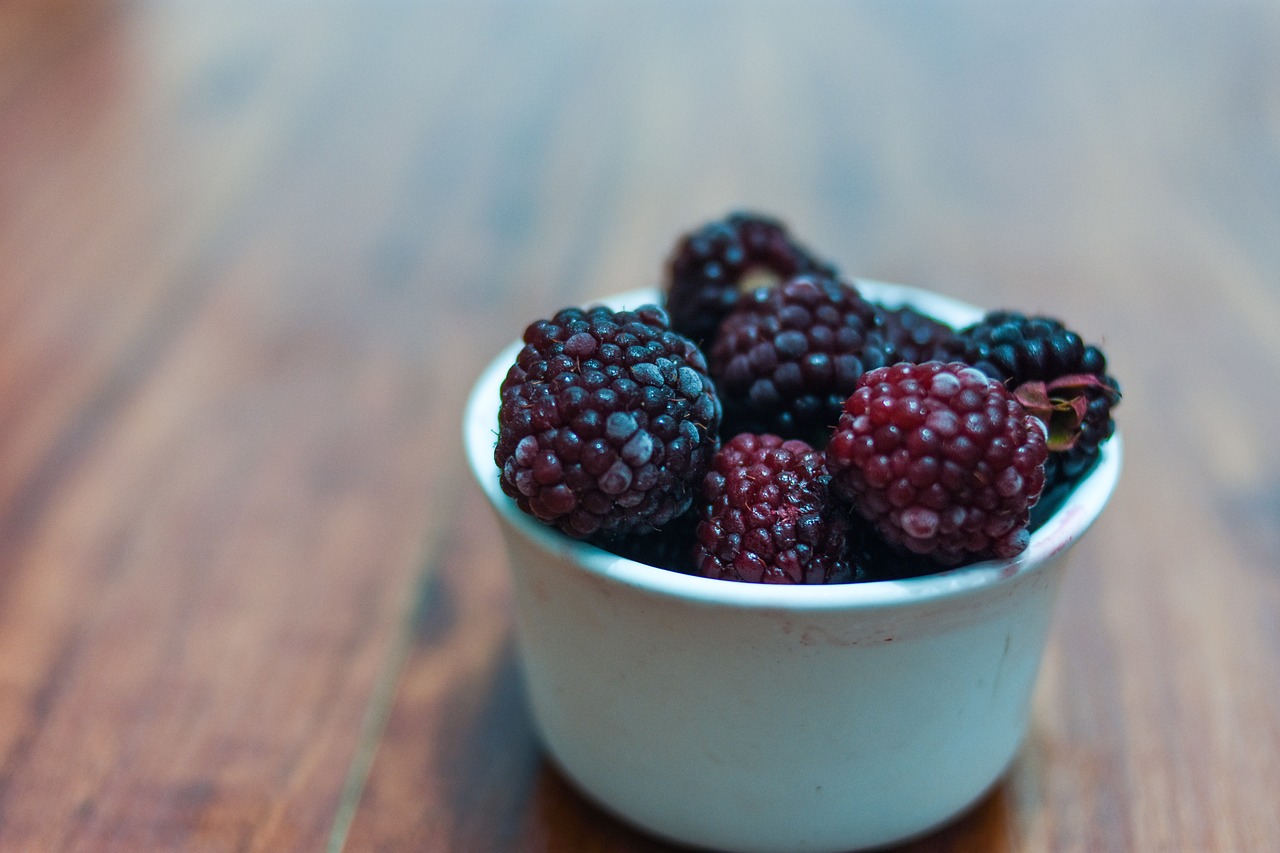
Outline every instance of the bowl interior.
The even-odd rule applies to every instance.
[[[962,594],[1030,571],[1066,550],[1093,523],[1113,493],[1121,468],[1122,440],[1119,432],[1103,445],[1101,461],[1053,514],[1032,535],[1027,549],[1012,559],[983,561],[929,575],[904,579],[830,585],[792,586],[740,583],[692,576],[635,562],[566,536],[520,511],[514,502],[502,492],[494,458],[500,385],[522,344],[517,340],[504,349],[487,367],[474,385],[466,408],[463,426],[467,457],[477,481],[503,522],[516,530],[532,546],[579,565],[582,569],[627,585],[718,606],[818,610],[892,606]],[[859,280],[856,286],[869,298],[891,307],[907,304],[958,327],[981,319],[982,309],[936,293],[899,285]],[[661,303],[660,292],[645,288],[594,301],[618,309]]]

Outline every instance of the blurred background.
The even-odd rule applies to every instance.
[[[664,259],[681,233],[738,208],[773,214],[850,276],[917,284],[981,305],[1055,314],[1105,349],[1127,395],[1117,418],[1128,439],[1121,490],[1072,567],[1036,703],[1036,731],[1007,782],[974,814],[921,849],[1265,849],[1280,838],[1271,792],[1280,788],[1280,460],[1272,435],[1280,410],[1268,384],[1280,366],[1280,15],[1275,3],[725,2],[538,0],[316,2],[13,0],[0,5],[0,687],[0,846],[16,849],[185,847],[283,849],[649,849],[651,843],[596,812],[541,762],[519,695],[504,580],[491,525],[461,462],[458,417],[468,386],[487,361],[529,321],[609,293],[661,284]]]

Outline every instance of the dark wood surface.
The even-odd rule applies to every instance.
[[[634,851],[665,848],[597,811],[544,763],[532,732],[513,658],[508,586],[495,528],[460,458],[459,408],[479,368],[529,320],[604,293],[654,284],[677,233],[738,206],[771,211],[852,275],[917,284],[981,304],[1055,313],[1106,347],[1127,396],[1117,415],[1127,437],[1126,469],[1111,508],[1074,554],[1035,699],[1033,733],[1009,775],[975,811],[907,850],[1268,850],[1280,847],[1280,393],[1280,12],[1263,3],[1092,4],[608,2],[189,3],[16,0],[0,4],[0,850],[215,850]]]

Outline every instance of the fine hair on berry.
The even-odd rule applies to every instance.
[[[688,339],[671,330],[661,308],[645,306],[631,311],[567,308],[526,328],[524,345],[502,383],[496,458],[503,489],[522,510],[576,538],[621,536],[655,530],[687,511],[717,446],[721,407],[701,353]]]

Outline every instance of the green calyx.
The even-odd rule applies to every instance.
[[[1036,380],[1026,382],[1014,389],[1013,395],[1028,413],[1040,419],[1046,425],[1048,449],[1052,452],[1066,451],[1074,447],[1079,439],[1091,396],[1106,395],[1114,404],[1119,398],[1119,392],[1100,377],[1092,374],[1073,374],[1060,377],[1048,382]]]

